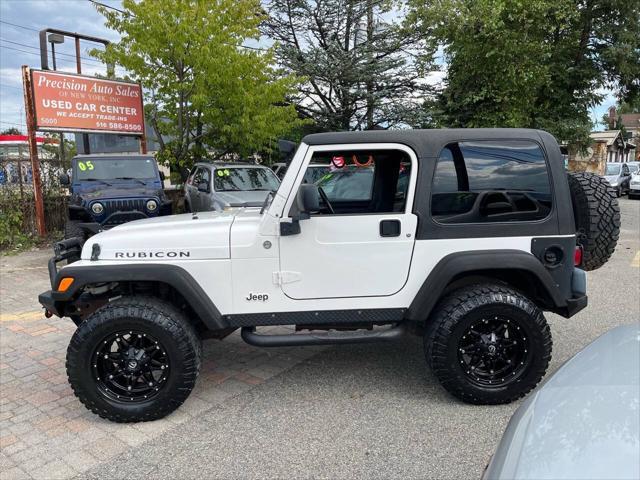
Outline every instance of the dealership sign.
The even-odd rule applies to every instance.
[[[142,90],[140,84],[48,71],[32,70],[32,82],[36,130],[95,132],[144,135],[144,116],[142,100]]]

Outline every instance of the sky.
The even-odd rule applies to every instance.
[[[24,101],[22,91],[21,66],[27,65],[33,68],[40,68],[38,31],[45,28],[53,28],[80,33],[113,41],[119,40],[117,33],[105,27],[103,18],[89,0],[0,0],[0,130],[15,127],[25,131]],[[72,39],[67,39],[64,44],[56,46],[57,70],[75,72],[75,51]],[[106,73],[106,68],[88,54],[90,50],[100,45],[84,42],[81,46],[82,66],[82,74]],[[606,96],[605,100],[591,112],[592,119],[599,120],[609,107],[616,102],[610,91],[602,91]],[[117,8],[121,6],[121,0],[99,0],[105,4]],[[433,77],[438,79],[442,77],[442,72],[434,72]]]

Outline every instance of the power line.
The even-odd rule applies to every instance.
[[[16,48],[10,46],[0,45],[0,49],[4,49],[11,50],[23,53],[34,55],[39,57],[41,55],[38,53],[29,51]],[[67,63],[75,65],[75,62],[65,59],[60,59],[56,61]]]
[[[128,12],[125,12],[125,11],[109,5],[93,0],[88,0],[90,3],[104,7],[112,10],[117,11],[122,14],[128,14]]]
[[[40,57],[40,53],[24,50],[17,48],[0,44],[0,49],[5,49],[15,51]],[[55,61],[65,63],[71,65],[76,65],[76,61],[65,59],[66,58],[60,59],[57,58]],[[126,70],[125,70],[120,67],[116,66],[115,68],[117,73],[121,75],[125,75],[127,74]],[[106,66],[105,64],[93,62],[97,66]],[[15,87],[8,87],[11,88],[17,88]]]
[[[34,28],[2,20],[0,20],[0,24],[1,23],[9,25],[31,31],[38,32],[42,31],[35,28]],[[92,40],[86,39],[81,39],[82,41],[87,42],[94,43],[100,45],[105,45],[101,42],[97,42]]]
[[[0,37],[0,41],[36,50],[40,51],[39,47],[35,47],[30,45],[17,42],[1,38]],[[104,65],[103,63],[94,58],[86,57],[81,56],[80,58],[88,62],[93,63],[100,65]],[[70,57],[74,59],[77,57],[75,55],[61,52],[56,52],[56,60],[58,56]]]
[[[9,22],[2,20],[0,20],[0,23],[2,23],[16,27],[20,28],[37,32],[40,32],[37,29]]]
[[[9,125],[26,126],[26,123],[18,123],[14,122],[0,121],[0,123]]]

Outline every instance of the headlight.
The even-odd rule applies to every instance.
[[[617,187],[618,186],[618,182],[612,182],[609,184],[613,187]]]
[[[91,208],[94,214],[99,215],[104,211],[104,207],[101,203],[97,202],[93,204]]]
[[[156,210],[158,205],[156,201],[152,199],[147,201],[146,206],[147,210],[151,211],[155,211]]]

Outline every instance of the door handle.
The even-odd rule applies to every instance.
[[[400,220],[394,219],[388,220],[381,220],[379,229],[381,237],[396,237],[400,236],[401,230],[401,225]]]

